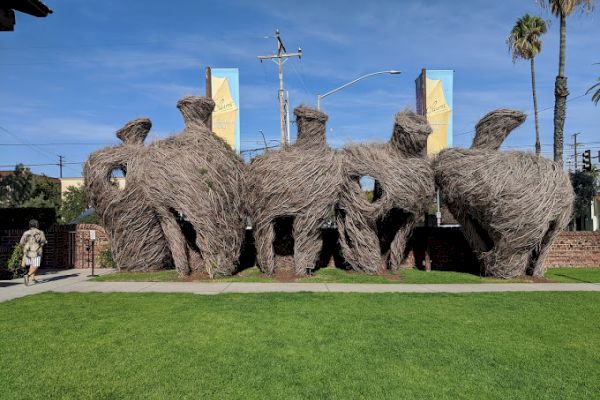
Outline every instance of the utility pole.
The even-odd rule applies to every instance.
[[[286,144],[286,127],[285,104],[285,99],[283,77],[283,64],[291,57],[296,57],[301,58],[302,54],[302,50],[299,47],[297,53],[287,53],[287,52],[280,36],[279,30],[276,30],[275,34],[275,38],[277,41],[277,55],[261,56],[256,57],[262,62],[265,60],[271,60],[277,64],[278,64],[279,86],[280,123],[281,137],[281,144],[283,148]]]
[[[64,160],[64,156],[60,155],[58,156],[59,158],[59,175],[62,180],[63,177],[63,170]]]
[[[578,133],[580,132],[572,134],[572,135],[574,142],[573,146],[574,148],[574,169],[576,173],[578,169],[578,158],[577,145],[578,147],[577,140],[577,136],[581,133]]]

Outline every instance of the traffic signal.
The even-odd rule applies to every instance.
[[[582,155],[583,166],[582,169],[584,171],[591,171],[592,167],[591,162],[591,151],[589,150],[585,150]]]

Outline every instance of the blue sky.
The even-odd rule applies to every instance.
[[[18,13],[15,32],[0,32],[0,165],[57,163],[59,153],[72,163],[84,161],[89,153],[105,144],[118,143],[113,132],[133,117],[148,116],[155,124],[149,138],[164,137],[179,131],[184,126],[174,103],[185,95],[204,93],[204,66],[240,68],[240,80],[242,148],[257,147],[261,128],[269,139],[278,139],[277,69],[275,63],[259,63],[255,56],[275,52],[273,32],[279,28],[289,52],[301,46],[305,55],[301,61],[291,60],[285,65],[285,81],[293,107],[303,103],[314,106],[316,96],[367,72],[400,68],[402,75],[373,77],[323,100],[322,109],[329,114],[328,139],[331,145],[389,139],[395,111],[415,107],[414,81],[422,68],[455,70],[454,103],[454,146],[469,147],[474,123],[488,111],[502,106],[532,112],[529,64],[523,61],[513,64],[504,40],[517,18],[527,12],[541,15],[552,22],[537,63],[538,94],[541,122],[543,153],[551,158],[553,89],[558,60],[558,22],[531,0],[483,1],[325,1],[198,2],[194,1],[109,1],[43,0],[55,13],[43,20]],[[578,99],[600,74],[600,39],[600,11],[586,16],[574,15],[568,19],[567,72],[571,94],[566,125],[566,142],[572,132],[582,132],[578,139],[594,150],[600,149],[600,106],[595,107],[588,96]],[[504,148],[534,149],[533,113],[526,123],[509,137]],[[90,143],[85,145],[6,146],[25,143]],[[65,176],[80,176],[81,166],[73,163],[64,170]],[[31,170],[57,176],[57,166],[39,166]]]

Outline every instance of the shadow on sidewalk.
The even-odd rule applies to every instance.
[[[80,275],[78,274],[70,274],[66,275],[63,275],[51,277],[52,278],[42,279],[41,278],[40,283],[44,283],[49,282],[56,281],[68,278],[76,277]],[[42,278],[44,276],[42,275],[38,275],[38,277]]]

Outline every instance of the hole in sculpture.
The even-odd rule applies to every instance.
[[[294,243],[293,230],[294,216],[281,216],[274,219],[274,229],[275,237],[273,243],[273,248],[276,255],[281,256],[293,256],[294,252]]]
[[[474,218],[467,216],[463,227],[468,233],[476,248],[472,250],[476,250],[480,252],[486,252],[491,250],[494,246],[494,242],[484,227]]]
[[[366,176],[361,176],[357,178],[361,191],[367,200],[372,203],[376,200],[375,195],[375,191],[377,184],[376,180],[372,176],[364,175]]]
[[[349,268],[342,255],[339,240],[339,234],[337,230],[331,229],[321,229],[322,246],[316,266],[315,270],[328,267],[333,264],[336,268],[348,270]]]
[[[196,232],[193,226],[189,221],[184,214],[172,208],[171,207],[170,211],[177,223],[186,241],[186,246],[188,255],[188,262],[192,265],[201,262],[201,252],[196,243]]]
[[[109,180],[111,184],[120,190],[125,189],[126,184],[126,180],[127,168],[125,165],[121,165],[112,169],[109,174]]]

